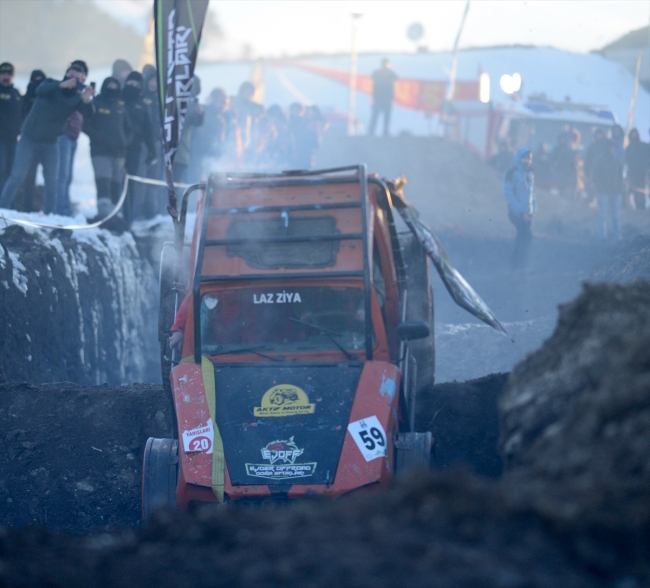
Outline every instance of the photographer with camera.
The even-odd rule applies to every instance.
[[[48,79],[42,82],[36,90],[36,100],[21,128],[21,136],[18,143],[10,177],[7,181],[0,197],[0,206],[4,208],[11,207],[18,189],[24,181],[33,161],[37,160],[42,163],[45,186],[43,209],[45,213],[53,213],[56,205],[59,170],[59,137],[64,134],[68,120],[74,111],[78,111],[86,118],[93,117],[94,109],[91,99],[95,92],[94,88],[84,85],[85,73],[81,66],[72,64],[67,71],[63,81]]]

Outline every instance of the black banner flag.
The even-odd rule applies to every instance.
[[[173,160],[178,147],[192,91],[194,69],[203,25],[208,6],[210,0],[155,0],[154,6],[156,63],[158,71],[158,89],[163,128],[163,147],[165,163],[165,174],[169,192],[169,210],[174,219],[178,217],[172,169]]]

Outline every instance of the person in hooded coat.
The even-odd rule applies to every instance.
[[[626,181],[627,181],[630,204],[634,210],[643,210],[646,206],[646,197],[644,193],[646,188],[646,184],[650,167],[650,148],[649,144],[641,141],[638,129],[632,129],[629,134],[629,143],[625,151]]]
[[[142,74],[133,70],[127,77],[122,93],[122,97],[132,125],[133,133],[127,147],[126,160],[126,170],[129,175],[141,175],[141,160],[143,152],[142,148],[145,144],[148,152],[145,161],[147,167],[155,164],[157,155],[153,139],[153,130],[148,106],[143,102],[143,92],[144,80]],[[143,185],[131,182],[128,189],[127,198],[125,202],[123,211],[125,220],[130,223],[134,218],[134,208],[136,201],[140,209],[143,197]]]
[[[92,162],[94,168],[98,203],[103,200],[116,204],[123,188],[125,168],[125,159],[127,146],[132,134],[132,127],[124,103],[120,98],[120,92],[119,79],[112,77],[107,77],[103,82],[100,93],[94,100],[96,111],[95,116],[84,124],[84,132],[89,136]]]
[[[158,92],[157,68],[147,64],[143,69],[143,101],[148,110],[152,128],[153,144],[156,151],[156,159],[147,168],[147,178],[164,181],[164,162],[162,142],[162,126]],[[166,213],[167,193],[166,188],[153,185],[145,185],[143,191],[144,193],[142,211],[143,218],[152,218],[158,213]]]
[[[599,213],[599,235],[604,242],[608,238],[607,221],[609,215],[610,219],[611,231],[615,240],[621,240],[620,214],[623,190],[623,167],[617,155],[618,144],[614,141],[608,140],[606,144],[607,148],[596,162],[593,178],[596,190]]]
[[[534,175],[532,171],[532,160],[533,156],[531,150],[527,148],[519,148],[515,157],[515,166],[509,169],[504,176],[503,192],[508,206],[508,217],[517,230],[514,249],[511,260],[511,270],[522,270],[527,264],[532,237],[531,227],[532,217],[536,211],[536,202],[534,190]]]

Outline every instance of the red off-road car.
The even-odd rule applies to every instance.
[[[433,294],[429,285],[429,264],[419,242],[406,233],[398,233],[390,192],[383,181],[367,174],[364,165],[338,169],[273,175],[213,175],[200,189],[193,242],[183,264],[190,267],[186,283],[174,285],[165,266],[162,273],[161,340],[165,343],[178,301],[187,295],[187,317],[181,354],[171,363],[169,349],[163,349],[163,372],[172,390],[175,425],[175,439],[148,439],[143,464],[143,515],[167,503],[185,506],[191,501],[254,501],[318,495],[338,496],[389,482],[401,468],[428,464],[432,441],[430,433],[413,432],[417,389],[434,383]]]

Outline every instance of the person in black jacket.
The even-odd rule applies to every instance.
[[[156,151],[156,159],[147,167],[147,178],[158,180],[164,180],[164,163],[162,143],[162,128],[160,108],[158,96],[157,69],[150,65],[146,65],[143,70],[144,85],[143,90],[143,102],[147,106],[152,125],[153,144]],[[159,186],[148,185],[144,187],[144,194],[142,212],[144,218],[152,218],[158,213],[166,213],[167,191]]]
[[[136,71],[132,71],[127,77],[121,94],[133,128],[133,134],[127,147],[126,160],[127,173],[131,175],[139,175],[143,143],[147,148],[146,165],[150,166],[156,162],[156,151],[153,141],[152,125],[148,107],[143,100],[143,75]],[[133,209],[135,199],[142,195],[141,185],[136,185],[132,183],[129,188],[123,211],[124,217],[127,222],[133,221]]]
[[[593,174],[593,179],[596,191],[599,211],[599,233],[602,240],[607,240],[608,235],[607,226],[608,211],[611,211],[611,228],[615,240],[621,240],[620,216],[623,188],[623,175],[622,164],[616,155],[617,144],[607,139],[606,148],[595,163]]]
[[[638,129],[634,128],[629,132],[629,143],[625,151],[625,164],[627,172],[626,177],[629,195],[630,204],[634,210],[643,210],[646,206],[646,198],[644,194],[650,168],[650,146],[646,143],[641,141]]]
[[[18,90],[13,86],[14,68],[12,64],[5,62],[0,65],[0,191],[8,178],[13,162],[17,142],[23,118],[22,111],[22,98]]]
[[[93,87],[82,85],[83,71],[79,66],[70,66],[63,81],[47,79],[36,90],[37,99],[23,124],[10,177],[7,181],[0,197],[0,206],[6,208],[12,205],[17,191],[27,176],[31,163],[38,158],[42,163],[45,183],[44,212],[49,214],[55,210],[59,165],[58,137],[64,133],[68,119],[74,111],[79,110],[86,118],[91,118],[95,109],[90,101],[94,93]]]
[[[103,82],[100,94],[94,99],[95,109],[95,115],[84,124],[84,132],[89,136],[92,162],[95,174],[98,206],[101,201],[107,201],[115,204],[118,200],[123,186],[127,145],[132,135],[132,129],[129,117],[124,103],[120,98],[120,89],[119,80],[113,77],[108,77]]]
[[[15,203],[16,209],[31,212],[34,210],[34,199],[36,184],[37,168],[40,161],[34,160],[31,165],[22,187],[22,195],[17,195]],[[36,100],[36,90],[41,83],[48,77],[42,70],[33,70],[30,76],[30,80],[26,91],[22,98],[22,110],[23,120],[27,117],[32,107]]]

